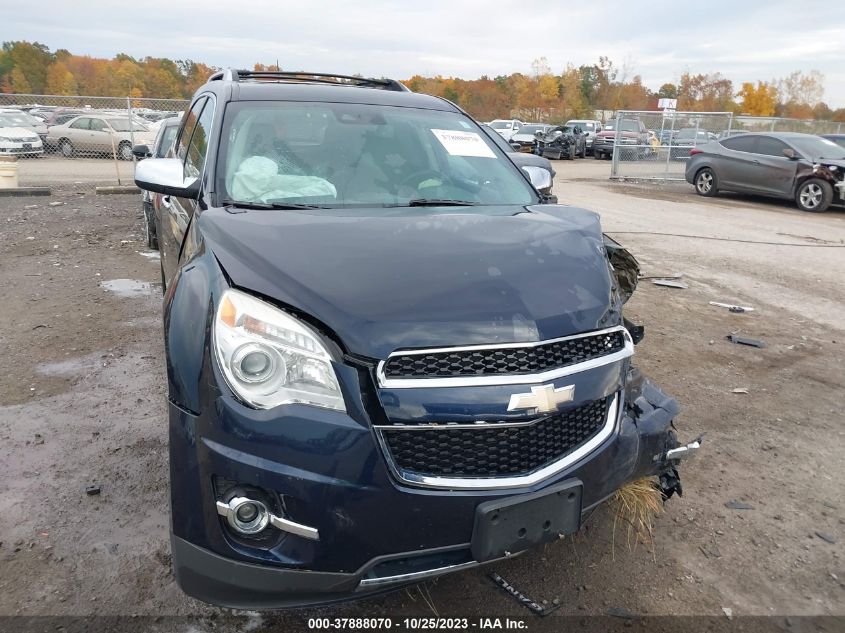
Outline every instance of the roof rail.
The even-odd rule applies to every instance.
[[[337,74],[315,73],[300,71],[296,72],[284,71],[255,71],[229,68],[224,71],[216,72],[209,77],[208,81],[214,81],[218,80],[239,82],[246,80],[275,82],[296,82],[376,88],[393,91],[410,92],[408,88],[396,80],[368,78]]]

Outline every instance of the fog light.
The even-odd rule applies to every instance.
[[[217,502],[217,513],[225,517],[232,528],[242,534],[257,534],[266,528],[270,520],[270,513],[266,505],[260,501],[239,496],[232,498],[228,503]]]

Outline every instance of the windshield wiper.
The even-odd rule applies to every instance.
[[[454,199],[413,199],[408,202],[408,206],[413,207],[436,206],[477,206],[479,203],[471,201],[458,200]]]
[[[271,202],[258,202],[236,201],[227,199],[222,201],[224,206],[234,208],[260,210],[285,210],[308,209],[322,209],[327,208],[322,206],[307,204]]]

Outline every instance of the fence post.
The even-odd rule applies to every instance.
[[[134,126],[132,109],[131,100],[128,95],[126,99],[130,131],[130,140],[133,150],[135,146],[134,131]],[[132,155],[133,165],[138,161],[133,151]]]
[[[671,159],[674,136],[674,128],[676,116],[676,111],[673,111],[671,121],[669,140],[668,147],[667,157],[665,169],[665,174],[664,179],[668,179],[670,171],[670,163]]]
[[[620,151],[619,136],[620,131],[621,111],[617,111],[616,116],[614,140],[612,155],[611,178],[615,178],[618,177],[618,163]]]

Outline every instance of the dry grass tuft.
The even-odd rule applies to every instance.
[[[627,523],[626,538],[626,544],[631,550],[640,542],[653,545],[653,529],[654,519],[663,512],[662,495],[653,478],[642,478],[628,483],[618,490],[614,496],[615,514],[613,528],[613,552],[615,558],[615,538],[617,523],[621,521]]]

